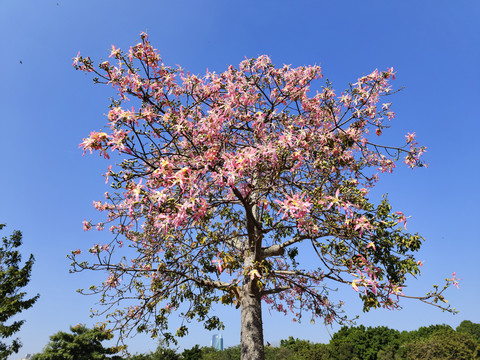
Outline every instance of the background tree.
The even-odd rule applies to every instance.
[[[128,360],[153,360],[153,354],[152,352],[148,354],[138,354],[138,353],[127,357]]]
[[[42,352],[34,355],[32,360],[119,360],[123,359],[119,356],[110,357],[106,355],[116,354],[120,349],[114,347],[106,348],[101,344],[103,341],[112,339],[114,335],[110,332],[99,328],[89,329],[83,325],[78,325],[70,328],[71,333],[60,331],[50,337],[50,341],[46,346]]]
[[[26,293],[19,291],[29,283],[34,258],[32,254],[21,268],[21,255],[18,249],[22,243],[22,235],[20,231],[15,231],[11,236],[2,238],[2,245],[0,249],[0,339],[8,338],[19,331],[25,320],[19,320],[15,321],[9,325],[5,323],[15,315],[31,307],[39,299],[39,294],[29,299],[25,299]],[[18,339],[14,339],[11,344],[7,344],[0,341],[0,359],[5,359],[13,353],[17,353],[22,344]],[[0,224],[0,231],[4,228],[6,224]]]
[[[314,81],[322,77],[320,66],[275,67],[266,55],[243,61],[237,69],[232,66],[221,74],[209,72],[203,77],[165,66],[143,32],[141,41],[125,53],[113,46],[110,55],[119,62],[115,66],[106,61],[95,68],[90,58],[78,55],[73,61],[76,69],[96,73],[95,82],[109,84],[118,90],[119,97],[113,100],[108,115],[108,130],[92,132],[80,145],[86,151],[98,150],[108,160],[111,151],[119,154],[119,163],[107,171],[107,179],[115,190],[106,194],[106,202],[94,202],[95,208],[108,214],[101,223],[84,222],[85,230],[107,226],[114,235],[112,242],[94,245],[89,251],[95,256],[92,263],[77,259],[80,250],[72,252],[73,271],[100,270],[109,273],[106,281],[90,290],[101,295],[111,320],[124,338],[134,329],[170,338],[187,334],[187,322],[197,318],[208,329],[221,329],[223,325],[218,317],[209,313],[213,303],[239,306],[241,313],[241,358],[264,359],[261,302],[298,320],[306,313],[327,323],[346,320],[340,310],[342,303],[333,303],[328,295],[329,283],[346,284],[358,292],[366,311],[381,306],[395,310],[409,274],[418,275],[420,264],[412,254],[421,247],[422,237],[405,232],[406,217],[400,212],[393,212],[386,198],[377,207],[369,201],[368,193],[378,179],[378,172],[391,172],[400,158],[410,167],[423,166],[420,157],[425,149],[416,143],[414,134],[408,134],[404,146],[381,145],[376,140],[388,126],[385,121],[394,117],[388,102],[380,103],[381,98],[392,93],[389,82],[394,76],[393,69],[373,72],[360,78],[337,97],[329,81],[312,96],[308,96]],[[445,286],[417,299],[440,306],[445,288],[457,279],[453,276]],[[173,335],[168,329],[168,316],[176,310],[185,321]],[[314,254],[318,261],[299,262],[307,254]],[[132,296],[139,301],[132,305]],[[126,243],[131,249],[121,249]]]
[[[182,352],[181,356],[183,360],[200,360],[202,357],[202,351],[198,344],[196,345],[190,349],[186,349]]]
[[[376,360],[378,352],[388,347],[394,350],[400,345],[400,332],[384,326],[366,328],[362,325],[355,327],[343,327],[337,332],[333,336],[329,344],[332,355],[331,359],[351,359],[356,358],[364,360]]]
[[[359,326],[351,327],[343,327],[335,333],[328,344],[316,343],[292,337],[280,341],[280,347],[269,345],[265,347],[265,359],[270,360],[282,359],[287,360],[325,360],[354,359],[389,360],[412,359],[475,359],[479,357],[479,345],[470,334],[453,330],[450,326],[442,324],[421,327],[417,330],[400,332],[384,326],[370,327]],[[241,356],[241,346],[235,346],[219,351],[211,347],[200,347],[196,345],[190,349],[186,349],[179,355],[169,348],[168,354],[161,343],[156,352],[144,355],[140,354],[127,358],[130,360],[185,359],[218,360],[239,360]],[[463,321],[461,325],[465,326],[476,325],[469,321]]]
[[[464,333],[452,331],[442,331],[433,333],[429,336],[412,340],[402,345],[397,353],[397,358],[403,359],[422,360],[465,360],[480,359],[479,349],[480,349],[478,342],[475,341],[471,335]]]
[[[413,342],[417,340],[424,340],[428,338],[433,335],[446,333],[450,334],[456,331],[450,326],[445,324],[431,324],[433,325],[419,327],[417,330],[409,331],[403,331],[400,336],[400,343],[408,343]]]
[[[158,347],[155,352],[151,352],[147,354],[138,354],[128,357],[128,360],[177,360],[181,359],[181,355],[177,354],[175,350],[168,348]]]
[[[389,345],[386,346],[386,347],[378,351],[376,360],[391,360],[400,359],[398,356],[396,359],[395,355],[398,349],[393,346]]]
[[[332,358],[331,350],[331,346],[325,344],[313,343],[309,341],[304,340],[296,339],[291,336],[287,339],[281,340],[279,348],[273,347],[269,349],[272,354],[271,358],[272,360],[278,357],[281,358],[283,354],[285,359],[317,360],[326,360]],[[282,349],[286,349],[290,350],[290,353],[281,351]],[[268,359],[268,352],[266,348],[266,359]]]
[[[170,348],[166,347],[163,341],[160,342],[155,351],[147,354],[138,354],[128,357],[128,360],[178,360],[182,358],[175,350]],[[198,345],[195,346],[198,348]]]
[[[202,360],[240,360],[241,356],[241,350],[240,346],[234,346],[226,348],[222,351],[217,350],[212,347],[205,347],[201,348],[202,350]]]
[[[478,342],[480,342],[480,324],[474,323],[468,320],[463,320],[456,329],[457,332],[461,332],[469,334]]]

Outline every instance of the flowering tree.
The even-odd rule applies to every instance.
[[[133,329],[164,335],[169,340],[175,335],[168,330],[168,316],[177,309],[186,322],[196,318],[209,329],[222,328],[220,319],[208,313],[214,303],[233,305],[241,309],[241,346],[243,359],[264,359],[261,305],[262,301],[274,309],[299,319],[306,313],[327,323],[345,320],[340,308],[343,303],[333,303],[328,292],[329,284],[343,283],[358,292],[366,310],[377,307],[398,308],[399,297],[409,297],[402,292],[408,274],[418,274],[420,264],[412,254],[420,248],[422,237],[406,233],[406,217],[400,212],[392,212],[386,197],[376,206],[369,201],[368,194],[378,179],[377,173],[392,172],[399,158],[412,168],[424,165],[419,158],[426,149],[415,142],[415,134],[407,134],[404,147],[383,146],[376,142],[394,115],[388,103],[380,103],[381,98],[392,93],[388,81],[394,78],[393,69],[377,71],[361,78],[338,96],[328,82],[314,94],[308,95],[313,81],[322,78],[320,66],[276,68],[267,56],[246,60],[220,74],[208,72],[202,77],[164,65],[158,53],[151,45],[146,34],[141,33],[142,41],[125,52],[113,46],[110,55],[117,63],[103,62],[96,69],[90,58],[78,55],[74,60],[74,68],[96,74],[95,82],[112,85],[119,93],[110,106],[107,130],[92,132],[81,144],[84,152],[96,150],[106,159],[117,158],[116,165],[110,165],[106,176],[115,192],[106,193],[106,201],[93,202],[96,209],[108,213],[102,223],[84,222],[84,229],[103,229],[106,224],[114,235],[109,243],[96,245],[89,250],[94,256],[93,262],[79,261],[80,250],[72,252],[73,271],[99,270],[108,272],[107,280],[90,291],[100,294],[115,328],[125,337]],[[417,299],[437,305],[446,287],[456,281],[454,276],[444,287]],[[187,329],[185,322],[176,332],[177,336],[186,335]]]

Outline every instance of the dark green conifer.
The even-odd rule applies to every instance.
[[[19,291],[29,283],[34,258],[31,254],[28,261],[21,268],[21,255],[18,249],[22,243],[22,235],[20,231],[15,231],[11,236],[2,238],[2,244],[0,248],[0,350],[0,359],[7,359],[10,354],[17,353],[22,344],[18,339],[14,339],[11,344],[4,343],[5,339],[9,338],[19,331],[25,320],[16,320],[9,324],[6,322],[13,316],[31,307],[37,300],[39,296],[38,294],[32,298],[25,300],[26,292]],[[4,228],[5,224],[0,224],[0,231]]]

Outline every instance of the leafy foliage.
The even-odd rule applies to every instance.
[[[472,336],[468,334],[454,331],[448,332],[442,331],[433,334],[429,336],[411,341],[402,345],[398,353],[402,359],[423,360],[468,360],[480,358],[480,346],[478,342],[474,340]]]
[[[272,359],[278,358],[282,358],[283,355],[285,359],[317,360],[331,359],[331,350],[329,346],[324,344],[311,343],[310,341],[296,339],[290,336],[287,340],[281,340],[280,344],[280,348],[271,348]],[[290,352],[282,352],[283,349],[288,349]]]
[[[147,354],[136,354],[129,357],[128,356],[128,360],[180,360],[182,357],[182,355],[177,354],[176,350],[167,347],[164,340],[160,340],[158,345],[155,351]],[[194,347],[198,349],[198,344]]]
[[[377,353],[388,345],[394,348],[398,348],[400,337],[400,332],[384,327],[365,327],[361,325],[357,327],[342,327],[338,332],[334,334],[330,342],[332,354],[332,359],[351,359],[355,358],[369,360],[377,359]]]
[[[458,332],[466,333],[470,335],[478,342],[480,342],[480,324],[476,324],[468,320],[463,320],[456,329],[457,333]]]
[[[42,353],[35,354],[31,360],[121,360],[121,356],[115,356],[111,357],[107,356],[117,353],[119,349],[114,347],[106,348],[101,344],[103,341],[112,339],[113,334],[100,328],[89,329],[82,325],[78,325],[70,328],[71,333],[60,331],[50,337],[50,342],[47,344]]]
[[[206,348],[202,348],[202,360],[239,360],[241,357],[241,351],[240,346],[235,346],[224,349],[223,351],[219,351],[215,349],[210,347]]]
[[[19,320],[15,321],[9,325],[5,323],[15,315],[33,306],[39,297],[39,294],[29,299],[25,299],[26,293],[19,290],[26,286],[29,282],[34,259],[32,254],[21,268],[21,255],[18,249],[22,243],[22,235],[20,231],[15,231],[10,237],[3,237],[0,249],[0,339],[8,338],[20,330],[24,320]],[[14,339],[10,345],[0,341],[0,359],[5,359],[13,353],[17,353],[21,345],[19,339]],[[0,224],[0,230],[4,228],[5,224]]]
[[[193,348],[184,350],[181,355],[182,359],[187,360],[200,360],[202,357],[202,351],[198,345],[195,345]]]
[[[411,359],[477,359],[480,345],[468,334],[456,331],[449,326],[444,325],[432,325],[408,332],[401,332],[384,327],[367,327],[361,326],[348,328],[344,327],[334,335],[328,345],[331,352],[329,359],[361,359],[388,360]]]

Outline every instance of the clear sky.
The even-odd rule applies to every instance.
[[[285,63],[295,66],[319,64],[338,91],[377,68],[395,67],[397,74],[394,87],[406,87],[391,99],[397,116],[387,134],[392,143],[402,144],[407,131],[416,131],[420,143],[429,147],[425,157],[430,168],[411,170],[400,166],[394,174],[382,178],[374,196],[387,192],[394,208],[410,216],[407,230],[421,233],[427,240],[419,256],[424,262],[422,278],[410,283],[409,292],[423,294],[455,271],[462,280],[459,289],[448,290],[447,297],[461,312],[455,316],[413,301],[403,301],[403,311],[374,311],[360,316],[359,323],[371,326],[384,325],[403,331],[437,323],[445,323],[455,327],[464,319],[480,323],[478,304],[480,294],[479,261],[480,248],[479,215],[480,162],[478,152],[480,125],[480,2],[458,0],[391,1],[379,0],[356,1],[218,0],[137,1],[115,0],[0,0],[0,153],[2,157],[0,184],[0,223],[8,223],[1,237],[19,228],[24,234],[23,256],[33,253],[36,258],[28,293],[42,295],[34,307],[20,315],[27,321],[18,334],[25,346],[12,359],[41,350],[53,333],[79,323],[94,324],[88,312],[98,299],[77,294],[76,289],[85,288],[103,278],[103,274],[68,274],[69,263],[65,256],[76,248],[86,249],[110,233],[83,233],[82,220],[98,217],[92,206],[92,200],[100,200],[106,189],[102,175],[108,165],[96,155],[83,157],[78,145],[91,130],[101,130],[112,89],[92,84],[92,78],[72,69],[72,58],[79,52],[96,60],[107,59],[112,43],[125,49],[139,41],[139,32],[147,30],[154,46],[159,49],[165,62],[201,74],[208,68],[218,72],[247,58],[267,53],[278,66]],[[323,325],[295,324],[290,319],[266,311],[264,315],[265,339],[273,343],[290,336],[326,343],[330,336]],[[238,345],[240,336],[239,312],[218,306],[217,313],[223,315],[227,327],[223,333],[225,346]],[[195,325],[188,336],[179,342],[179,348],[190,348],[195,344],[208,345],[212,334]],[[352,289],[339,288],[339,297],[346,300],[348,314],[361,313],[360,301]],[[155,348],[155,342],[142,336],[129,341],[132,352],[144,352]]]

